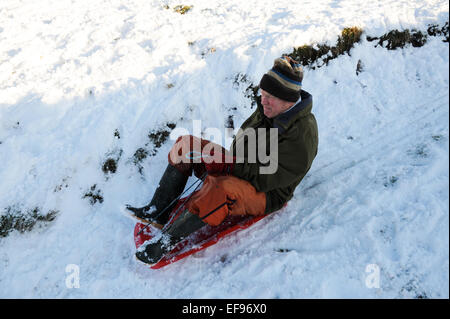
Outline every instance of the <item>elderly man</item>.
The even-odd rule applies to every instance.
[[[317,153],[318,143],[318,132],[316,120],[312,112],[312,96],[301,88],[303,70],[299,64],[286,55],[275,60],[273,66],[260,80],[260,95],[257,109],[242,125],[231,146],[229,151],[209,141],[191,136],[179,137],[168,155],[169,164],[149,205],[139,208],[126,206],[132,216],[160,228],[168,222],[170,212],[176,204],[176,200],[183,191],[189,176],[194,175],[205,180],[202,187],[185,205],[182,213],[164,230],[164,234],[158,241],[144,245],[137,251],[136,257],[145,263],[154,264],[179,241],[207,224],[217,226],[229,215],[255,215],[268,214],[279,209],[292,198],[295,189],[309,170]],[[274,144],[276,167],[267,174],[267,163],[251,155],[265,138],[266,145]],[[266,132],[275,130],[277,134],[273,141],[273,135]],[[249,130],[254,132],[256,139],[250,138]],[[191,154],[201,154],[195,161]]]

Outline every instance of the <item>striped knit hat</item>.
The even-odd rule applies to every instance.
[[[267,72],[261,79],[259,87],[274,96],[286,101],[295,102],[300,98],[301,84],[303,77],[303,69],[299,63],[288,56],[283,56],[275,60],[272,69]]]

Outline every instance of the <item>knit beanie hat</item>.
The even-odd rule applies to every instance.
[[[303,69],[299,63],[288,56],[283,56],[280,58],[275,59],[273,67],[261,79],[259,87],[270,94],[281,99],[286,101],[295,102],[300,98],[300,94],[303,76]]]

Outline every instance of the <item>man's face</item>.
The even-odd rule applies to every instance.
[[[275,117],[286,110],[290,108],[294,103],[280,99],[276,97],[261,89],[260,88],[261,96],[261,103],[263,107],[264,113],[264,114],[267,118],[271,118]]]

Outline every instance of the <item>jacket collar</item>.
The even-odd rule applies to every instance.
[[[270,123],[273,128],[278,128],[280,135],[286,130],[298,119],[307,115],[311,112],[312,106],[312,95],[306,91],[302,90],[301,93],[301,100],[295,106],[291,108],[288,112],[282,113],[271,119],[264,116],[262,105],[261,105],[259,99],[258,107],[263,117]]]

